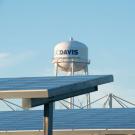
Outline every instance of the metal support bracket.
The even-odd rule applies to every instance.
[[[53,102],[48,102],[50,103],[44,104],[44,122],[43,120],[44,124],[42,125],[44,125],[43,130],[44,128],[44,135],[52,135],[53,133]]]

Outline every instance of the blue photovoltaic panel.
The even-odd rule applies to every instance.
[[[120,109],[94,109],[84,110],[80,109],[72,110],[58,110],[54,111],[54,129],[63,129],[61,130],[68,129],[135,129],[135,110],[134,108],[126,109],[118,108]],[[6,112],[0,112],[0,129],[1,131],[14,130],[42,130],[43,124],[43,111],[34,110],[32,111],[26,111]]]
[[[91,75],[89,76],[63,76],[55,77],[57,76],[47,77],[35,77],[15,78],[0,78],[0,98],[46,98],[50,97],[56,98],[53,100],[58,100],[57,97],[58,96],[63,97],[61,98],[66,98],[66,96],[67,94],[69,98],[70,97],[74,94],[75,95],[80,94],[78,95],[84,94],[90,92],[96,91],[97,90],[97,86],[102,84],[109,83],[113,81],[113,76],[111,75]]]
[[[52,77],[32,77],[16,78],[0,78],[0,90],[29,90],[46,89],[51,90],[51,89],[59,87],[68,85],[90,80],[93,81],[91,80],[101,79],[103,79],[101,78],[106,79],[110,78],[112,81],[112,76],[110,75],[94,75],[90,76],[68,76]]]

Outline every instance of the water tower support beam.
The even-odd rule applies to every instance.
[[[88,72],[88,64],[85,69],[85,75],[86,75],[90,74]]]
[[[87,101],[87,109],[91,108],[91,102],[90,97],[90,93],[88,93],[87,95],[86,93]]]
[[[70,100],[70,109],[74,109],[74,97],[71,97]],[[72,67],[71,71],[71,75],[74,76],[74,61],[72,59],[72,65],[71,69]]]
[[[87,109],[91,108],[91,104],[90,93],[88,93],[87,95],[86,93],[87,103]],[[88,64],[85,69],[85,75],[88,75]]]
[[[71,68],[72,72],[71,70],[71,75],[74,76],[74,61],[72,59],[72,70]]]
[[[56,64],[55,71],[55,75],[58,76],[58,61]]]

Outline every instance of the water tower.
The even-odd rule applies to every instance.
[[[56,45],[54,49],[54,55],[53,62],[55,69],[55,73],[57,77],[60,74],[58,73],[64,72],[68,75],[72,75],[72,76],[76,74],[76,76],[78,72],[82,71],[82,74],[79,75],[88,75],[88,64],[90,64],[90,60],[88,58],[88,47],[84,44],[78,41],[76,41],[72,38],[68,41],[61,42],[57,44]],[[73,105],[74,103],[74,98],[71,98],[70,101],[70,107],[71,109],[75,107]],[[90,100],[90,96],[91,95],[87,94],[87,104],[89,104]]]

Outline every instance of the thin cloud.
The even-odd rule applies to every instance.
[[[8,58],[9,57],[9,53],[0,53],[0,60],[4,60]]]
[[[8,53],[2,53],[4,52],[0,53],[0,68],[5,67],[8,65],[8,61],[10,57],[10,54]]]
[[[22,63],[20,62],[24,62],[34,57],[34,53],[30,51],[26,51],[28,52],[15,53],[17,54],[8,53],[4,52],[0,53],[0,68],[7,68],[13,66],[17,66],[15,65]]]

